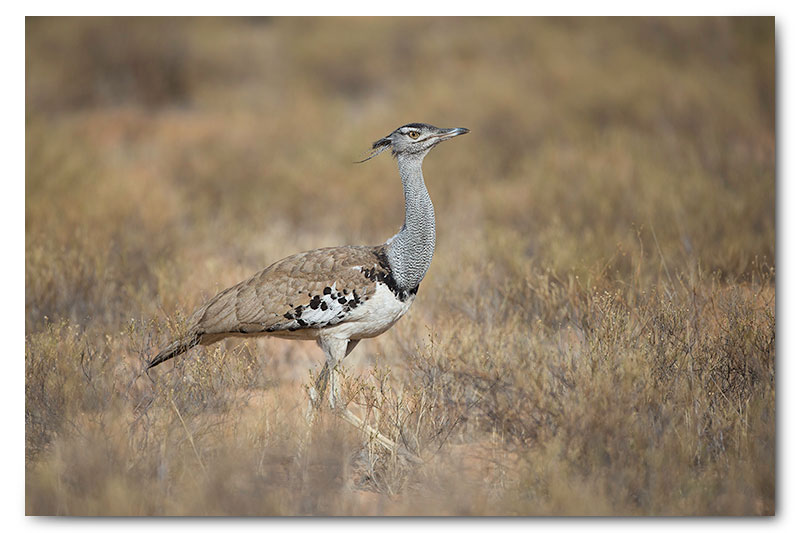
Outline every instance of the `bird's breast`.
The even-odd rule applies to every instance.
[[[370,299],[364,302],[349,313],[345,321],[328,329],[329,332],[344,336],[351,339],[371,338],[381,334],[387,330],[403,316],[410,308],[417,293],[406,293],[399,295],[383,282],[376,282],[376,290]]]

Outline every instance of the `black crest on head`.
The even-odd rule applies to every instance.
[[[378,140],[373,143],[372,148],[374,150],[382,147],[386,147],[391,144],[391,140],[385,137]]]
[[[372,149],[370,155],[364,159],[355,163],[362,163],[371,159],[375,157],[381,153],[391,145],[391,140],[387,136],[376,141],[372,145]]]

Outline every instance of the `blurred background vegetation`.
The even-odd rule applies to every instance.
[[[26,511],[38,514],[772,514],[774,509],[775,44],[773,18],[543,19],[517,18],[26,18]],[[390,156],[353,166],[374,140],[408,121],[471,129],[471,134],[436,150],[425,161],[426,180],[437,209],[437,254],[412,312],[384,336],[361,344],[347,361],[352,402],[386,432],[411,441],[427,464],[409,466],[326,415],[310,429],[302,417],[308,371],[323,362],[314,344],[268,340],[228,342],[193,353],[148,377],[139,375],[146,360],[206,298],[292,252],[343,244],[378,244],[398,230],[404,216],[401,188]]]

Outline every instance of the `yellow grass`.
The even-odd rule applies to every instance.
[[[26,513],[30,514],[127,515],[620,514],[642,515],[773,514],[775,498],[775,182],[774,19],[27,19],[26,30]],[[355,411],[426,459],[422,466],[386,452],[325,410],[308,425],[305,388],[323,357],[314,344],[274,340],[232,341],[198,349],[143,376],[143,364],[183,326],[183,321],[204,299],[292,252],[341,244],[379,244],[399,228],[403,206],[400,185],[390,156],[353,166],[374,139],[414,120],[473,131],[435,150],[425,162],[426,179],[437,210],[437,254],[411,313],[385,335],[362,343],[346,361],[345,391]]]

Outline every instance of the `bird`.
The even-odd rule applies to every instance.
[[[361,340],[378,336],[386,331],[408,312],[433,259],[436,237],[434,207],[425,184],[422,169],[423,159],[439,143],[470,132],[465,128],[441,128],[423,123],[408,123],[372,143],[370,155],[357,163],[363,163],[390,149],[397,162],[405,201],[405,216],[400,230],[381,245],[369,246],[354,245],[316,249],[292,255],[276,262],[247,279],[220,292],[194,311],[188,320],[186,332],[169,344],[147,363],[146,371],[199,345],[209,345],[230,337],[270,336],[287,339],[314,340],[325,354],[325,363],[309,393],[314,406],[318,406],[329,382],[328,402],[331,408],[355,425],[366,426],[342,402],[336,369]],[[392,441],[369,428],[382,444],[391,448]]]

